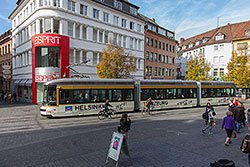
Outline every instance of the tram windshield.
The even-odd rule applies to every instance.
[[[56,86],[49,86],[45,85],[44,87],[44,91],[43,104],[54,105],[56,105]]]

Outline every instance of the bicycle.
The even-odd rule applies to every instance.
[[[111,119],[117,118],[118,114],[116,110],[112,109],[109,109],[109,111],[107,113],[103,107],[98,114],[97,116],[99,120],[102,120],[106,118],[107,117],[109,117]]]
[[[150,108],[150,111],[149,108],[146,106],[144,106],[144,108],[141,112],[144,117],[146,114],[151,115],[153,115],[152,108],[153,110],[153,104]]]

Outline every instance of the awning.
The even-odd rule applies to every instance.
[[[17,79],[19,80],[15,80],[14,84],[17,85],[18,85],[21,80]]]
[[[22,80],[21,80],[19,84],[21,86],[25,86],[26,81],[28,80],[26,79]]]
[[[32,79],[28,79],[27,83],[26,81],[26,86],[32,86]]]

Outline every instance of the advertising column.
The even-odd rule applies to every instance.
[[[61,78],[64,76],[69,77],[69,70],[65,67],[69,66],[69,37],[61,35],[55,34],[37,34],[32,37],[32,92],[33,96],[32,101],[33,104],[41,103],[43,96],[43,83],[56,79]]]

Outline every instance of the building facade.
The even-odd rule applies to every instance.
[[[209,31],[195,36],[187,39],[182,38],[180,39],[179,50],[180,54],[182,55],[177,61],[180,68],[180,75],[185,78],[187,70],[187,66],[186,62],[193,58],[195,56],[204,56],[211,66],[211,71],[210,69],[209,76],[216,80],[220,80],[222,76],[223,76],[228,72],[227,68],[227,64],[228,64],[232,56],[233,48],[233,40],[242,29],[245,25],[249,24],[249,21],[245,22],[232,24],[228,24]]]
[[[151,19],[146,17],[142,15],[146,22],[145,29],[145,38],[144,47],[145,45],[144,53],[145,57],[144,66],[145,67],[144,72],[144,79],[161,79],[168,80],[175,79],[176,77],[176,51],[177,41],[175,40],[175,36],[174,32],[172,32],[158,25],[155,21],[155,19]]]
[[[16,8],[9,17],[12,21],[13,51],[13,78],[14,88],[18,93],[19,100],[31,101],[32,100],[34,104],[41,103],[43,88],[42,84],[47,81],[57,78],[66,77],[70,77],[75,74],[65,67],[71,66],[75,70],[86,75],[90,78],[98,78],[96,69],[96,65],[101,61],[101,55],[102,49],[106,48],[109,40],[121,46],[129,54],[136,57],[137,61],[137,71],[133,78],[143,78],[144,60],[144,21],[137,13],[138,7],[124,0],[18,0]]]
[[[0,93],[7,93],[12,92],[12,69],[11,71],[12,65],[12,40],[11,29],[0,35]]]

